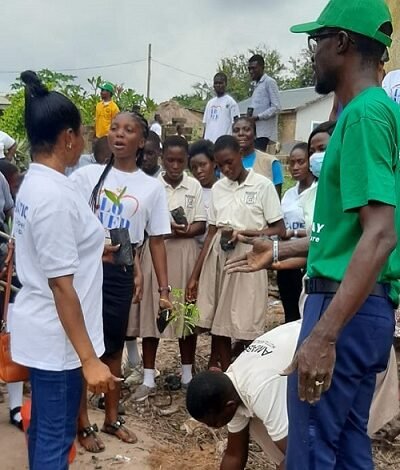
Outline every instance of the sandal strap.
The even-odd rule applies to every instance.
[[[119,430],[125,424],[125,420],[120,416],[118,416],[118,418],[115,422],[107,424],[109,426],[116,430]]]
[[[95,435],[95,433],[99,432],[97,424],[92,424],[94,425],[90,425],[80,430],[79,431],[83,438],[85,438],[91,435]]]

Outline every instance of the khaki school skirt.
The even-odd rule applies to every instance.
[[[156,321],[159,309],[159,301],[160,295],[158,291],[158,281],[154,270],[148,241],[146,241],[143,247],[140,257],[144,280],[143,299],[139,305],[132,305],[127,333],[127,337],[150,337],[174,339],[182,337],[183,329],[183,321],[172,322],[161,335],[157,328]],[[184,294],[187,283],[191,275],[198,256],[200,251],[198,242],[194,239],[167,239],[165,243],[167,255],[168,281],[173,289],[182,289],[182,297],[180,301],[184,302]]]
[[[241,243],[237,244],[233,250],[224,253],[220,246],[220,230],[215,236],[211,244],[205,259],[199,281],[197,303],[200,313],[199,328],[210,330],[212,334],[243,340],[253,340],[264,333],[268,290],[268,278],[266,269],[253,273],[241,273],[227,274],[224,270],[225,263],[228,259],[245,253],[251,250],[252,246]]]

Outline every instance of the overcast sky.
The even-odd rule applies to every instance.
[[[76,75],[83,85],[88,77],[100,75],[105,79],[136,89],[140,93],[145,93],[147,66],[146,61],[111,67],[94,69],[90,67],[146,60],[148,43],[152,44],[154,59],[196,75],[192,76],[156,63],[152,64],[151,96],[159,102],[178,94],[190,92],[191,85],[203,77],[211,80],[220,58],[242,52],[263,43],[279,50],[286,60],[306,46],[306,36],[290,34],[289,28],[292,24],[316,18],[328,0],[304,0],[300,3],[293,0],[63,0],[10,0],[2,11],[0,17],[0,40],[1,48],[0,71],[0,92],[6,92],[16,76],[16,72],[29,68],[36,70],[44,67],[54,70],[84,68],[89,69],[66,72]]]

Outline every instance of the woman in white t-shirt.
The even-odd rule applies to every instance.
[[[296,238],[306,236],[304,215],[303,210],[299,203],[301,194],[315,183],[315,178],[309,169],[308,144],[304,142],[295,145],[291,151],[289,157],[289,171],[293,179],[297,182],[295,186],[287,190],[282,198],[281,205],[284,217],[286,228],[286,238]],[[286,323],[299,319],[300,317],[298,302],[302,288],[302,281],[303,273],[301,269],[289,269],[287,270],[278,271],[277,276],[278,287],[284,310]]]
[[[140,114],[124,112],[119,114],[113,119],[108,136],[109,145],[113,154],[107,166],[92,165],[81,168],[71,175],[76,187],[90,204],[101,222],[107,235],[111,229],[124,227],[128,229],[131,244],[139,248],[143,243],[146,231],[148,236],[151,255],[162,299],[158,303],[163,307],[170,307],[166,256],[163,235],[170,233],[170,220],[165,191],[160,181],[147,175],[138,168],[142,158],[144,145],[149,132],[147,122]],[[122,355],[128,324],[130,310],[135,291],[135,301],[141,301],[142,280],[134,277],[133,266],[123,266],[106,262],[103,266],[103,316],[105,351],[102,359],[116,376],[120,376]],[[101,431],[115,436],[126,443],[135,443],[138,439],[124,424],[124,420],[117,414],[121,388],[117,386],[113,391],[105,396],[105,420]],[[89,423],[85,400],[82,404],[79,426],[79,440],[88,451],[98,452],[104,449],[104,445],[95,433],[96,428]],[[138,275],[138,258],[135,267]]]
[[[107,366],[98,359],[104,350],[101,315],[100,316],[102,272],[101,259],[104,248],[104,236],[102,228],[72,183],[64,174],[66,167],[76,165],[83,148],[80,112],[71,101],[59,93],[47,90],[41,83],[35,73],[27,71],[20,75],[25,87],[25,123],[33,160],[21,186],[15,203],[14,222],[17,274],[22,286],[16,298],[10,320],[12,360],[29,367],[32,392],[32,410],[29,434],[29,467],[33,470],[68,469],[68,454],[76,435],[76,426],[82,389],[82,373],[92,391],[100,393],[109,391],[119,379],[113,376]]]

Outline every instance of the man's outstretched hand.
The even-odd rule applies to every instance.
[[[257,237],[253,238],[244,236],[239,234],[237,237],[240,242],[252,245],[253,249],[245,254],[228,260],[225,266],[225,269],[229,275],[236,272],[243,272],[247,273],[254,272],[267,268],[272,264],[273,254],[273,242],[269,239]]]

